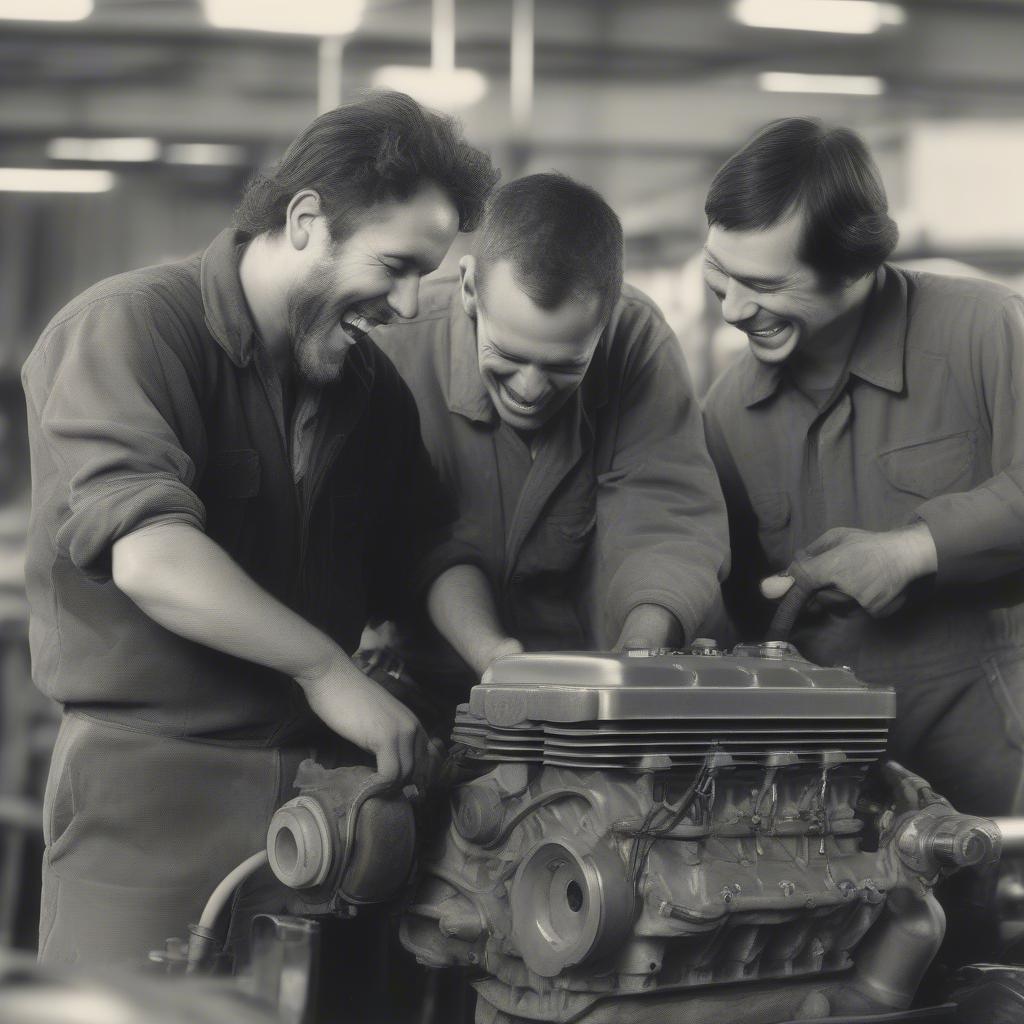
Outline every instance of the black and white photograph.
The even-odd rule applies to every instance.
[[[1024,1024],[1024,0],[0,0],[0,1024]]]

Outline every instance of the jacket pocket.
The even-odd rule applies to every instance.
[[[548,519],[554,528],[568,543],[575,544],[585,540],[595,528],[597,514],[595,505],[592,504],[551,514]]]
[[[309,572],[327,572],[326,588],[333,629],[351,628],[354,621],[359,620],[360,628],[365,617],[366,593],[364,573],[366,536],[365,531],[367,514],[365,494],[361,491],[330,494],[329,542],[328,547],[330,554],[327,565],[319,569],[309,563]],[[309,559],[315,559],[315,554],[311,549]]]
[[[881,451],[878,456],[879,466],[890,485],[896,489],[925,499],[956,490],[969,483],[975,448],[974,434],[968,430],[960,433],[903,444]]]
[[[208,535],[232,554],[237,557],[249,502],[260,493],[261,467],[259,453],[251,448],[213,453],[209,458],[200,489],[200,495],[206,507]]]
[[[255,449],[240,449],[215,453],[209,457],[204,483],[204,490],[215,498],[232,499],[244,499],[256,496],[260,491],[261,469],[259,454]]]

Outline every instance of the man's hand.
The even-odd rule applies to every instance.
[[[896,611],[903,604],[905,588],[913,581],[937,570],[937,551],[927,524],[920,522],[908,527],[881,533],[849,528],[836,528],[828,531],[797,555],[790,569],[803,575],[818,589],[833,589],[857,603],[872,616],[881,617]],[[776,599],[781,597],[792,587],[793,577],[787,574],[777,574],[762,581],[761,590],[765,598]]]
[[[360,671],[333,640],[261,588],[211,539],[190,525],[171,521],[143,528],[116,541],[112,553],[113,582],[153,620],[178,635],[230,655],[267,666],[295,679],[302,687],[313,712],[334,732],[376,756],[378,773],[390,780],[404,781],[427,768],[426,737],[413,713]]]
[[[491,586],[482,570],[472,564],[453,566],[440,575],[431,586],[427,601],[430,616],[435,626],[454,648],[479,678],[497,657],[523,653],[522,643],[508,635],[498,615]]]
[[[679,646],[683,641],[683,631],[678,621],[672,613],[661,606],[649,604],[635,606],[628,614],[622,628],[617,642],[613,650],[617,652],[641,649],[655,649],[672,646]]]
[[[340,654],[325,667],[297,680],[302,687],[311,709],[332,731],[375,756],[378,774],[388,781],[413,781],[414,771],[427,765],[427,737],[415,715],[382,687],[358,671],[348,658]]]
[[[503,639],[490,650],[487,656],[487,664],[489,665],[499,658],[512,655],[516,655],[524,653],[524,647],[520,641],[511,637],[507,637]]]

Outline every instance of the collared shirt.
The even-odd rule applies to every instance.
[[[293,415],[294,437],[290,444],[279,382],[254,330],[239,280],[238,261],[245,239],[226,230],[201,257],[135,271],[101,282],[67,305],[47,327],[23,368],[33,469],[33,503],[26,568],[34,678],[50,696],[95,716],[158,732],[270,744],[315,724],[296,683],[277,673],[192,643],[160,627],[119,591],[110,579],[110,552],[114,541],[146,524],[177,520],[206,531],[261,587],[353,651],[368,615],[395,616],[414,593],[413,566],[420,565],[425,579],[452,563],[423,558],[431,528],[445,523],[446,510],[420,438],[414,401],[389,362],[368,342],[350,349],[340,379],[307,400],[308,415]]]
[[[983,282],[912,272],[886,265],[879,270],[845,374],[824,404],[815,404],[792,385],[783,367],[761,364],[748,352],[714,385],[704,408],[708,442],[728,502],[733,543],[733,574],[727,588],[731,606],[752,640],[765,627],[767,608],[757,595],[757,578],[786,568],[801,549],[830,528],[844,526],[884,532],[922,519],[932,532],[939,555],[936,579],[912,585],[906,608],[890,617],[874,621],[860,610],[841,609],[808,617],[795,636],[797,646],[815,662],[851,664],[867,678],[883,682],[898,674],[926,672],[938,664],[965,664],[985,651],[1020,647],[1024,639],[1024,406],[1017,398],[1024,393],[1024,299],[1003,287]]]
[[[425,442],[441,478],[459,502],[458,538],[479,551],[479,562],[493,585],[505,628],[532,650],[606,647],[614,643],[629,610],[649,602],[669,609],[691,638],[717,595],[727,559],[725,510],[704,442],[700,418],[678,342],[652,302],[633,288],[624,289],[579,389],[535,438],[532,459],[519,438],[506,435],[478,371],[475,324],[463,310],[456,282],[445,278],[422,288],[419,318],[378,330],[374,336],[408,383],[419,405]]]

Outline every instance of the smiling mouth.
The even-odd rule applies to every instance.
[[[785,329],[787,325],[782,324],[776,327],[759,330],[746,330],[748,336],[766,339],[770,339],[776,337]]]
[[[357,343],[367,340],[370,331],[381,325],[386,321],[372,319],[361,313],[350,311],[340,317],[340,325],[345,333]]]
[[[504,383],[499,383],[500,390],[504,403],[514,411],[523,415],[536,415],[547,403],[546,397],[539,401],[526,402]]]

